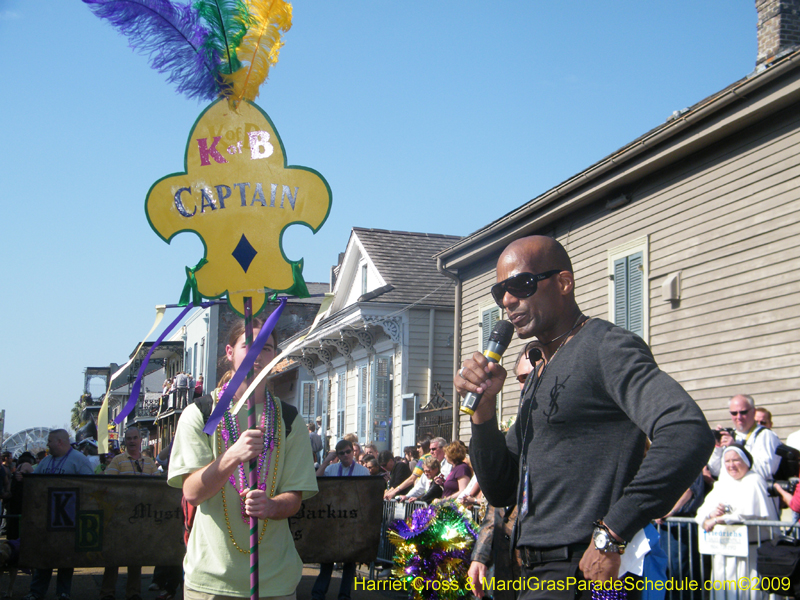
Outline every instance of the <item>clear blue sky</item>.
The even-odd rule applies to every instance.
[[[293,261],[304,257],[306,281],[327,281],[330,267],[346,244],[351,226],[467,235],[582,170],[685,108],[752,72],[756,55],[755,0],[588,1],[564,3],[524,0],[493,2],[295,1],[294,21],[279,60],[256,101],[271,117],[284,143],[289,163],[313,167],[327,179],[334,194],[330,218],[316,236],[304,227],[293,227],[285,237],[284,251]],[[7,433],[35,426],[63,426],[82,391],[84,367],[123,363],[153,322],[155,304],[176,303],[184,284],[184,265],[194,265],[203,254],[197,237],[184,233],[167,245],[149,228],[144,212],[144,195],[158,178],[181,169],[187,134],[204,106],[177,94],[126,41],[78,0],[0,0],[0,47],[5,63],[0,104],[0,194],[2,198],[2,381]]]

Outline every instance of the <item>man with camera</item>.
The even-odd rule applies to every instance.
[[[476,352],[466,360],[453,381],[462,398],[470,392],[483,395],[472,416],[471,458],[482,490],[492,506],[519,505],[513,541],[522,559],[522,576],[524,581],[608,581],[619,577],[620,557],[629,542],[652,520],[667,513],[700,472],[713,448],[713,435],[700,409],[677,382],[660,370],[643,339],[611,323],[584,315],[575,301],[573,268],[566,250],[553,237],[533,236],[515,240],[503,251],[497,265],[497,282],[490,291],[521,339],[535,338],[540,342],[544,359],[526,380],[519,415],[505,437],[498,427],[495,402],[506,380],[506,369]],[[540,587],[522,591],[521,600],[536,598],[565,599],[591,595],[586,586],[554,590]],[[646,436],[653,442],[645,458]]]
[[[752,470],[761,476],[765,481],[770,482],[781,461],[781,457],[775,451],[781,443],[777,435],[772,431],[756,422],[754,399],[750,396],[740,394],[732,397],[729,402],[729,409],[734,428],[725,428],[718,426],[715,435],[716,446],[707,466],[714,477],[727,477],[727,471],[722,468],[722,461],[723,449],[736,441],[741,443],[753,456]]]

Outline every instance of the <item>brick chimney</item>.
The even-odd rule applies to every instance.
[[[756,0],[756,6],[758,17],[757,31],[758,45],[757,66],[771,61],[775,56],[788,49],[800,46],[800,0]]]

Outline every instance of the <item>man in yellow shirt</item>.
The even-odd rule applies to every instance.
[[[141,436],[138,427],[132,426],[126,430],[124,438],[125,451],[115,457],[106,468],[104,472],[105,475],[123,475],[146,476],[158,475],[158,467],[152,458],[141,453]],[[141,600],[141,566],[127,566],[126,600]],[[118,575],[118,567],[105,567],[100,594],[101,600],[115,600],[115,591]]]

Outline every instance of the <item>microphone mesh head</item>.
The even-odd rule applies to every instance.
[[[493,341],[505,347],[509,345],[514,332],[514,327],[509,321],[501,320],[497,321],[489,338],[489,341]]]

